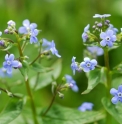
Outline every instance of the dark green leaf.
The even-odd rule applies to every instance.
[[[87,76],[88,78],[88,86],[87,89],[81,94],[86,94],[90,92],[99,82],[100,84],[101,73],[100,69],[96,69],[94,70],[89,72]]]
[[[121,124],[122,124],[122,105],[120,104],[115,105],[110,102],[111,101],[106,98],[103,98],[102,101],[102,103],[104,107],[106,110],[107,111],[115,118],[113,119],[117,119],[115,120],[120,123]]]
[[[39,78],[37,86],[36,85],[35,90],[37,90],[43,88],[53,82],[52,76],[54,79],[57,79],[60,74],[62,67],[62,65],[61,60],[56,61],[52,66],[51,65],[52,71],[43,73],[41,73]],[[36,83],[37,76],[35,76],[31,78],[30,82],[32,89],[35,85],[35,81]]]
[[[53,106],[49,112],[48,111],[47,115],[42,118],[43,122],[43,124],[85,124],[94,122],[102,119],[105,118],[105,112],[103,111],[89,111],[83,112],[79,111],[76,109],[67,108],[59,106]]]
[[[22,100],[18,102],[16,101],[10,100],[10,101],[6,107],[2,112],[1,114],[0,112],[0,124],[8,124],[12,121],[17,117],[18,117],[18,116],[21,112],[23,104]]]

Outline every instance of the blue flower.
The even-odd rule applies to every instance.
[[[112,16],[110,14],[106,14],[100,15],[101,14],[96,14],[92,17],[95,18],[104,18]]]
[[[117,90],[114,88],[111,89],[110,92],[114,97],[111,99],[111,101],[113,104],[117,104],[118,101],[122,102],[122,86],[121,84],[118,88],[118,90]]]
[[[108,30],[105,32],[101,32],[100,37],[102,39],[103,39],[100,43],[100,45],[104,47],[105,46],[113,47],[111,46],[113,46],[113,42],[117,41],[116,40],[116,36],[115,36],[113,31],[112,30]]]
[[[45,51],[46,50],[50,50],[51,51],[53,55],[55,55],[60,58],[61,57],[58,53],[58,51],[55,47],[55,44],[53,40],[52,41],[52,42],[47,41],[46,39],[42,39],[43,42],[42,45]]]
[[[11,77],[12,75],[7,73],[6,69],[2,67],[1,69],[0,67],[0,77],[4,78],[5,77]]]
[[[73,56],[72,60],[71,67],[73,71],[73,74],[75,74],[75,70],[78,70],[78,65],[75,61],[76,57]]]
[[[51,45],[51,49],[50,49],[53,55],[55,55],[60,58],[61,57],[58,53],[58,51],[55,47],[55,44],[53,40],[52,39]]]
[[[81,62],[80,66],[83,68],[84,72],[89,72],[90,70],[94,70],[96,65],[97,65],[97,61],[94,59],[91,60],[87,57],[85,57],[84,60],[84,62]]]
[[[37,34],[38,36],[39,30],[36,29],[37,25],[36,23],[31,23],[30,25],[30,21],[27,19],[23,21],[23,26],[19,28],[19,33],[24,34],[25,34],[29,35],[30,39],[30,43],[32,44],[33,43],[37,43],[38,41],[37,36],[36,38]]]
[[[8,74],[11,74],[12,73],[12,69],[13,67],[17,68],[19,66],[19,62],[16,60],[14,60],[14,55],[12,54],[8,55],[7,53],[5,57],[5,62],[3,62],[3,66],[6,70]]]
[[[73,80],[72,76],[66,74],[65,76],[66,80],[67,83],[70,84],[71,88],[74,92],[78,92],[79,88],[78,87],[75,80]]]
[[[91,53],[96,55],[99,56],[103,55],[104,52],[103,49],[97,46],[90,46],[92,47],[87,47],[88,51],[91,52]]]
[[[117,35],[115,34],[119,31],[118,30],[117,28],[113,28],[115,27],[111,24],[109,24],[109,26],[107,30],[112,30],[114,35]]]
[[[84,41],[85,43],[88,38],[88,34],[86,34],[90,31],[89,30],[90,25],[88,24],[84,29],[84,31],[82,35],[83,43]]]
[[[83,112],[87,111],[88,109],[89,111],[92,110],[93,106],[94,106],[93,103],[87,102],[82,103],[84,104],[80,104],[82,105],[78,107],[78,111],[79,110]]]

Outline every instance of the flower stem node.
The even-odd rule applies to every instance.
[[[13,97],[13,94],[7,90],[6,89],[7,94],[9,97]]]

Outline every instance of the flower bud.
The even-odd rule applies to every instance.
[[[16,23],[12,20],[11,20],[7,22],[8,26],[10,26],[15,27]]]
[[[5,29],[4,32],[5,34],[9,34],[9,30],[7,29]]]

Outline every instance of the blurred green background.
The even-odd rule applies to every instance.
[[[42,31],[39,36],[40,39],[45,38],[49,40],[54,40],[56,44],[56,48],[58,49],[59,53],[62,57],[62,71],[60,76],[57,81],[60,81],[63,75],[67,74],[73,75],[70,66],[72,57],[74,56],[76,57],[76,61],[81,62],[83,59],[83,53],[84,47],[82,42],[81,35],[86,25],[90,23],[91,27],[94,23],[95,19],[92,18],[94,14],[111,14],[110,20],[113,25],[120,30],[122,26],[122,0],[0,0],[0,30],[3,31],[7,26],[8,20],[14,20],[16,23],[18,29],[21,26],[24,19],[28,19],[32,22],[38,23],[38,29],[41,29]],[[70,90],[67,92],[65,92],[65,96],[63,100],[58,98],[57,97],[56,102],[69,107],[77,108],[81,103],[85,101],[92,102],[95,104],[94,109],[98,109],[101,108],[101,99],[105,94],[105,90],[104,85],[100,84],[92,91],[86,95],[81,95],[81,92],[86,89],[87,85],[87,79],[85,76],[84,72],[78,73],[73,77],[76,81],[80,89],[78,93],[74,93],[74,92]],[[40,99],[39,104],[47,107],[52,96],[51,91],[51,85],[38,92],[37,91],[35,99]],[[122,46],[118,49],[110,52],[110,66],[113,67],[121,61],[121,54]],[[0,52],[1,58],[1,66],[4,59],[5,52]],[[103,56],[98,58],[100,64],[104,66]],[[7,36],[4,33],[3,36]],[[27,49],[29,52],[31,50]],[[97,96],[96,94],[97,91]]]

